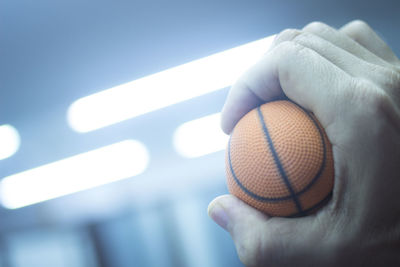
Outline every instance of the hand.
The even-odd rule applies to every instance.
[[[296,219],[290,218],[268,217],[231,195],[218,197],[209,206],[209,216],[232,235],[240,260],[247,266],[400,266],[400,61],[390,49],[365,22],[354,21],[337,30],[321,23],[311,23],[301,30],[285,30],[277,36],[271,48],[258,63],[244,74],[232,87],[222,112],[222,129],[229,134],[238,120],[250,110],[264,102],[285,96],[314,113],[323,126],[332,144],[335,170],[335,182],[332,200],[316,214]]]

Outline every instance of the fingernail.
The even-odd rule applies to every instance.
[[[214,221],[220,226],[226,230],[227,230],[227,226],[229,221],[227,214],[223,208],[220,204],[216,203],[217,204],[212,205],[209,210],[209,215],[213,221]]]

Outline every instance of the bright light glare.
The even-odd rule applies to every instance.
[[[220,128],[220,113],[217,113],[191,121],[185,123],[178,127],[174,134],[173,141],[176,151],[182,156],[190,158],[198,157],[218,151],[224,150],[227,144],[229,137],[228,135],[224,134]]]
[[[10,157],[15,154],[18,149],[19,149],[20,143],[20,137],[17,130],[12,126],[7,124],[3,125],[0,125],[0,160]]]
[[[6,177],[0,183],[0,195],[3,206],[10,209],[14,209],[83,190],[137,175],[143,172],[148,165],[149,157],[146,147],[140,142],[133,140],[126,140],[120,142],[68,158],[29,170]]]
[[[265,38],[234,48],[200,59],[157,73],[112,88],[77,100],[69,107],[67,118],[71,127],[78,132],[88,132],[171,105],[230,86],[241,74],[258,60],[268,49],[273,40],[274,36]]]

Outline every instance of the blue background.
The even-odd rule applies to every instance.
[[[172,145],[172,133],[181,123],[220,111],[227,93],[228,88],[169,107],[86,134],[75,133],[67,124],[66,113],[69,105],[78,98],[199,58],[277,33],[286,28],[300,28],[317,19],[338,28],[353,19],[365,19],[391,46],[396,53],[400,53],[400,5],[398,1],[348,1],[286,0],[251,1],[227,0],[214,1],[152,0],[144,1],[112,0],[71,0],[65,1],[43,0],[0,0],[0,124],[12,124],[21,134],[21,148],[13,157],[0,161],[0,178],[25,170],[128,138],[140,140],[148,146],[151,158],[149,169],[142,175],[104,186],[15,210],[0,209],[0,267],[73,266],[105,267],[142,266],[231,266],[241,266],[229,235],[213,223],[207,216],[206,209],[209,202],[216,196],[227,192],[225,185],[223,152],[214,153],[197,159],[185,159],[176,154]]]

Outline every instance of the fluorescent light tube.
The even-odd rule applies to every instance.
[[[98,93],[81,98],[72,103],[68,110],[67,117],[70,126],[77,132],[88,132],[120,122],[146,113],[221,89],[231,85],[242,73],[257,61],[268,49],[273,40],[274,35],[266,38],[243,45],[209,56],[129,82]]]
[[[228,135],[224,134],[220,127],[220,113],[216,113],[211,115],[187,122],[178,127],[174,134],[173,139],[174,146],[176,150],[182,157],[193,158],[202,156],[219,151],[224,150],[227,144],[229,137]]]
[[[2,125],[0,125],[0,160],[8,158],[15,154],[18,150],[20,145],[20,137],[18,132],[13,126],[6,124]]]
[[[133,140],[127,140],[110,145],[61,160],[29,170],[6,177],[0,183],[0,195],[2,205],[10,209],[18,208],[87,189],[137,175],[145,171],[149,161],[149,155],[145,146],[140,142]]]

